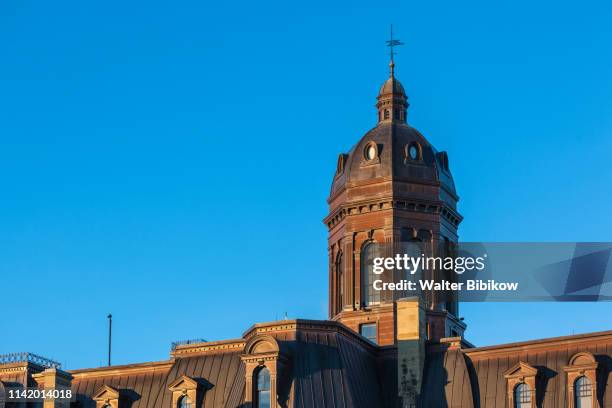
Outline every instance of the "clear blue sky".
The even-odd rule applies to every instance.
[[[189,338],[224,339],[238,337],[253,323],[284,317],[326,318],[327,306],[326,200],[338,152],[346,151],[375,123],[374,96],[387,75],[386,38],[390,22],[406,45],[399,51],[396,71],[410,97],[409,122],[423,132],[438,149],[448,151],[465,219],[459,232],[465,241],[612,241],[612,168],[610,164],[612,137],[612,10],[607,2],[402,2],[320,1],[298,2],[41,2],[10,0],[0,3],[0,175],[0,259],[2,320],[0,352],[32,351],[58,359],[71,369],[105,363],[107,312],[115,314],[115,363],[126,363],[167,358],[171,341]],[[545,304],[463,305],[469,340],[480,345],[612,328],[612,304]]]

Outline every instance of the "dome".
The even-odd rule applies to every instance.
[[[406,95],[403,87],[399,80],[397,80],[394,76],[390,76],[384,83],[381,87],[379,92],[379,96],[392,93],[395,94]]]
[[[347,154],[339,156],[342,166],[338,166],[332,185],[330,196],[334,196],[347,186],[375,180],[392,180],[393,184],[399,183],[420,184],[425,186],[441,185],[444,191],[456,198],[455,185],[450,171],[446,152],[438,152],[419,131],[405,123],[388,123],[379,125],[367,132],[355,146]],[[414,190],[408,194],[415,194]],[[444,199],[438,195],[437,199]],[[374,148],[376,153],[371,153]]]

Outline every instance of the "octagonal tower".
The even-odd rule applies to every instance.
[[[378,124],[365,134],[348,153],[339,155],[328,201],[330,214],[323,220],[328,227],[329,277],[329,317],[344,324],[381,345],[395,344],[396,335],[396,308],[397,294],[374,291],[371,285],[373,276],[362,264],[370,243],[420,242],[433,253],[440,243],[458,241],[457,228],[462,219],[457,210],[457,196],[446,152],[436,150],[422,134],[407,123],[408,100],[402,84],[395,76],[393,60],[390,65],[390,76],[381,87],[377,98]],[[458,306],[456,302],[443,302],[433,292],[424,296],[423,305],[426,310],[426,337],[433,341],[450,336],[462,336],[466,326],[458,318]]]

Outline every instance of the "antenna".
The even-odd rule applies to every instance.
[[[109,321],[108,341],[108,366],[111,366],[111,362],[112,338],[112,314],[109,313],[107,317]]]

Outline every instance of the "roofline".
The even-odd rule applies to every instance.
[[[174,363],[174,359],[159,361],[152,362],[138,363],[122,365],[109,366],[105,366],[93,368],[88,368],[72,370],[65,370],[67,372],[75,377],[85,377],[90,375],[94,376],[101,375],[114,375],[119,372],[124,373],[127,371],[131,372],[134,371],[152,371],[158,369],[170,368]]]
[[[193,343],[179,346],[171,352],[171,357],[176,358],[188,357],[193,355],[197,355],[211,353],[235,352],[243,350],[247,342],[242,338],[238,339],[233,339],[216,341]]]
[[[261,333],[267,333],[281,331],[291,331],[295,332],[302,331],[314,330],[323,328],[327,330],[333,330],[349,338],[358,342],[370,351],[375,351],[381,348],[377,345],[372,343],[340,322],[331,320],[291,319],[293,320],[284,320],[260,323],[256,323],[243,333],[243,338],[247,339]]]
[[[577,343],[588,340],[599,340],[599,339],[612,341],[612,330],[595,332],[541,339],[532,340],[488,346],[464,349],[461,351],[471,357],[476,357],[480,355],[495,354],[495,352],[506,352],[517,351],[517,349],[528,349],[549,347],[552,345],[560,345],[570,343]]]

